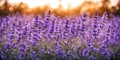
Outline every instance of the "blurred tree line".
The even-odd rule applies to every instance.
[[[5,16],[9,14],[16,14],[14,13],[19,12],[22,16],[23,13],[28,14],[34,13],[35,15],[40,14],[44,14],[45,10],[48,10],[49,8],[49,6],[45,6],[45,8],[43,8],[37,7],[33,9],[29,9],[29,6],[26,4],[21,2],[20,4],[16,5],[12,5],[7,1],[9,0],[0,0],[0,16]],[[111,13],[115,15],[120,15],[120,0],[116,6],[111,6],[113,7],[109,8],[110,2],[109,0],[103,0],[102,3],[103,3],[102,8],[101,6],[98,10],[100,13],[101,15],[104,11],[108,11],[106,12]],[[91,2],[83,2],[85,3],[78,7],[80,9],[76,10],[78,9],[74,10],[79,12],[76,13],[80,12],[80,10],[83,6],[84,7],[85,4],[89,4],[87,5],[94,4]],[[89,14],[94,14],[95,9],[93,10],[94,9],[89,9],[87,10],[91,13]],[[58,14],[57,14],[56,10],[55,12],[54,10],[55,14],[60,15]]]

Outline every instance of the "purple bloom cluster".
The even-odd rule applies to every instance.
[[[100,16],[99,18],[98,12],[95,12],[93,18],[88,18],[90,17],[86,14],[84,14],[80,16],[75,16],[71,18],[67,17],[61,18],[59,16],[55,16],[48,11],[43,18],[41,15],[35,16],[30,16],[26,15],[20,16],[17,12],[16,15],[9,15],[5,17],[0,17],[0,59],[5,60],[110,60],[114,59],[113,57],[114,53],[118,53],[116,52],[120,50],[120,45],[119,47],[120,41],[120,18],[118,17],[110,16],[113,18],[109,19],[106,11],[101,18]]]

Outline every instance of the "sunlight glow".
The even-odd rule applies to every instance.
[[[95,3],[99,3],[100,7],[102,5],[100,4],[102,0],[8,0],[9,2],[9,3],[13,4],[17,4],[21,2],[26,3],[30,8],[34,8],[38,6],[43,7],[46,5],[47,5],[54,9],[58,8],[60,6],[65,9],[73,8],[71,9],[73,9],[81,5],[86,1],[90,2],[88,1]],[[112,6],[118,5],[116,4],[120,1],[118,0],[110,0],[111,7]]]
[[[119,0],[110,0],[110,2],[112,6],[116,6],[118,4]]]
[[[65,9],[69,7],[74,8],[80,5],[85,1],[83,0],[63,0],[61,3],[63,8]]]
[[[49,7],[56,9],[54,8],[59,8],[57,7],[61,4],[64,9],[70,8],[68,7],[75,8],[75,7],[80,5],[85,1],[83,0],[61,0],[61,3],[60,0],[35,0],[37,1],[33,0],[9,0],[10,3],[15,3],[16,4],[22,2],[26,3],[26,5],[27,3],[30,8],[33,8],[37,6],[44,6],[48,4],[49,5],[51,6]]]

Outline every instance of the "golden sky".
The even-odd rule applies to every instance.
[[[9,2],[9,3],[13,4],[17,4],[21,2],[23,2],[27,4],[30,8],[33,8],[38,6],[43,7],[48,4],[51,8],[55,9],[59,7],[60,3],[64,9],[73,8],[80,6],[84,1],[90,1],[94,3],[100,3],[103,1],[101,0],[8,0]],[[111,6],[115,6],[119,1],[120,0],[110,0],[110,4]]]
[[[90,14],[93,14],[95,10],[99,10],[102,15],[102,11],[103,13],[107,7],[110,11],[110,12],[112,11],[113,13],[114,9],[115,9],[119,10],[120,8],[119,6],[115,6],[118,4],[119,0],[108,0],[111,2],[109,2],[110,4],[106,7],[105,6],[103,3],[103,0],[7,0],[10,5],[11,5],[11,7],[9,7],[9,9],[11,12],[14,11],[15,8],[13,7],[12,6],[16,6],[14,7],[19,6],[17,7],[22,9],[21,11],[24,13],[28,13],[26,14],[33,13],[38,14],[36,13],[45,14],[43,13],[47,10],[49,10],[54,14],[62,16],[68,15],[72,16],[77,14],[81,14],[86,12],[90,12]],[[2,8],[1,9],[5,7],[2,7],[4,3],[6,1],[4,0],[0,0],[0,5]],[[105,8],[101,9],[101,11],[100,8],[104,6]],[[23,5],[20,5],[20,3],[23,3]],[[114,6],[116,8],[111,8]],[[25,6],[25,10],[24,8]],[[41,8],[38,8],[39,7]]]

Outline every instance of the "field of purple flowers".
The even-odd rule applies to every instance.
[[[0,17],[0,60],[120,60],[120,17],[115,16],[111,16],[109,19],[107,12],[104,12],[103,16],[101,18],[96,11],[93,17],[94,18],[88,18],[90,17],[86,14],[82,14],[81,16],[77,17],[75,16],[71,18],[67,17],[61,18],[58,16],[51,15],[49,11],[48,11],[43,18],[41,15],[35,16],[36,17],[26,15],[22,16],[21,16],[17,13],[13,16],[9,15],[5,17]]]

